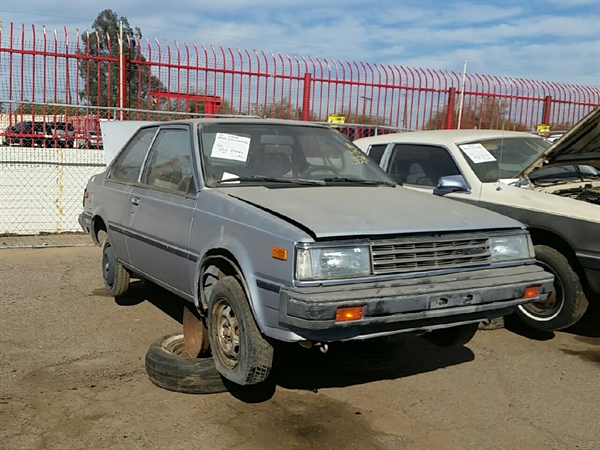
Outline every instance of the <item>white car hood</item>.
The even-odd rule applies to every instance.
[[[540,168],[551,165],[589,165],[600,168],[600,106],[598,106],[561,137],[550,147],[524,169],[518,176],[519,178],[523,177],[527,177],[534,171]]]

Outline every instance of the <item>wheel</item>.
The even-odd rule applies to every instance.
[[[209,353],[209,345],[208,332],[203,319],[195,309],[195,306],[190,304],[184,307],[183,318],[183,333],[186,353],[192,357],[196,357],[205,355]]]
[[[177,392],[194,394],[217,393],[227,391],[220,374],[216,369],[212,358],[208,356],[197,358],[190,357],[185,350],[184,338],[182,334],[171,334],[156,340],[150,347],[146,354],[145,361],[146,372],[152,383],[165,389]]]
[[[422,337],[432,343],[439,347],[457,347],[465,345],[473,338],[479,327],[479,323],[474,323],[472,324],[461,325],[453,327],[435,330],[425,333]]]
[[[535,252],[538,265],[554,275],[555,279],[552,292],[545,301],[519,305],[515,310],[515,314],[522,322],[531,327],[544,331],[554,331],[571,326],[581,318],[587,309],[589,303],[578,276],[565,256],[553,248],[542,245],[535,245]]]
[[[272,367],[273,355],[273,347],[261,334],[252,314],[248,301],[240,283],[233,277],[229,276],[221,279],[215,283],[210,295],[208,305],[208,322],[210,346],[217,370],[227,379],[239,385],[252,385],[264,381],[268,376]]]
[[[129,286],[130,279],[130,275],[118,260],[111,243],[108,234],[102,248],[103,255],[102,258],[102,269],[105,287],[111,295],[117,297],[125,293]]]

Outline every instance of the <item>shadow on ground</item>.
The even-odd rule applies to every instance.
[[[249,387],[241,387],[224,380],[231,394],[242,401],[249,403],[263,402],[271,398],[278,386],[289,389],[316,391],[323,388],[343,387],[387,379],[396,379],[468,362],[474,359],[474,353],[466,347],[440,348],[415,335],[407,334],[388,339],[379,339],[374,342],[339,343],[330,345],[328,353],[322,353],[318,347],[304,348],[297,344],[275,343],[275,353],[272,371],[268,380],[260,385]],[[125,295],[114,299],[117,304],[125,307],[134,306],[147,301],[180,323],[182,323],[184,301],[175,295],[151,283],[140,281],[133,281]]]
[[[600,307],[596,304],[600,303],[599,301],[594,303],[590,303],[590,307],[579,321],[570,327],[559,331],[582,337],[596,338],[600,337]],[[554,338],[556,332],[548,332],[536,330],[525,325],[515,315],[505,316],[505,328],[515,333],[533,340],[544,341]]]

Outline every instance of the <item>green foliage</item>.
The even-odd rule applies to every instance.
[[[261,117],[268,118],[287,119],[300,120],[302,116],[302,110],[292,105],[290,101],[285,98],[279,101],[271,101],[270,103],[260,104],[257,103],[252,105],[251,112],[252,115],[257,115]]]
[[[0,110],[4,112],[10,111],[13,114],[18,114],[40,116],[53,116],[60,115],[73,116],[86,114],[86,109],[81,107],[62,105],[63,102],[58,102],[52,105],[36,103],[37,104],[29,103],[27,99],[25,102],[11,105],[7,103],[2,107],[0,105]]]
[[[467,102],[463,107],[463,111],[461,121],[461,129],[499,129],[515,131],[528,131],[528,127],[520,123],[511,121],[509,117],[509,112],[505,102],[499,99],[487,97],[486,98],[478,99],[473,102]],[[442,110],[437,111],[435,115],[425,124],[424,129],[428,130],[445,129],[448,116],[448,109],[446,105]],[[451,125],[453,129],[458,128],[458,105],[452,115]]]
[[[159,104],[150,100],[149,95],[149,90],[165,90],[163,86],[155,75],[150,75],[148,65],[138,64],[145,61],[145,57],[139,52],[137,40],[141,38],[142,34],[139,27],[131,28],[127,19],[123,17],[119,18],[113,10],[107,9],[99,13],[92,25],[93,32],[83,36],[84,42],[82,53],[90,55],[90,59],[81,59],[79,63],[79,75],[83,82],[83,87],[79,93],[80,99],[91,106],[110,107],[119,107],[119,101],[119,21],[123,22],[123,36],[124,46],[123,51],[126,56],[127,62],[125,108],[158,109]],[[110,62],[106,61],[107,57],[111,58]]]

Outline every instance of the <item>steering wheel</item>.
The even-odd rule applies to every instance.
[[[339,171],[336,169],[330,166],[320,165],[316,166],[312,166],[305,170],[300,173],[299,174],[299,178],[303,178],[314,173],[319,171],[331,173],[336,176],[339,175]]]

